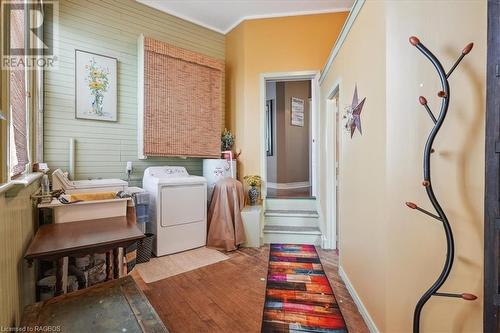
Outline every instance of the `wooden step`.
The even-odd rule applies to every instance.
[[[285,226],[269,225],[265,225],[264,228],[264,233],[285,233],[304,234],[308,234],[321,235],[321,232],[319,228],[319,227],[296,226]]]
[[[303,244],[320,245],[321,237],[321,232],[319,227],[296,226],[278,225],[265,225],[263,230],[264,238],[264,243],[282,243]]]
[[[313,211],[317,210],[317,203],[316,199],[312,197],[313,198],[265,198],[265,206],[266,210],[296,210]]]
[[[267,210],[264,214],[264,219],[265,225],[272,225],[295,226],[302,226],[317,227],[319,224],[319,215],[317,211],[313,210]]]
[[[264,215],[267,217],[297,217],[314,218],[318,218],[319,216],[318,212],[315,210],[277,210],[267,209]]]

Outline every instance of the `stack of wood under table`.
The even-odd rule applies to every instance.
[[[29,261],[38,260],[53,261],[56,269],[56,277],[55,296],[66,292],[67,265],[68,257],[72,256],[79,257],[87,254],[98,253],[113,253],[113,260],[110,255],[106,255],[106,278],[119,278],[119,248],[124,248],[145,237],[134,221],[130,220],[125,216],[107,218],[46,225],[41,226],[38,230],[25,255],[25,259]],[[114,267],[113,272],[110,267]]]

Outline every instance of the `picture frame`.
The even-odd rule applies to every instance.
[[[294,126],[304,127],[304,104],[305,104],[304,100],[299,98],[293,97],[291,97],[291,125]]]
[[[77,49],[75,49],[75,119],[84,119],[106,121],[117,122],[117,58]]]
[[[269,156],[273,156],[273,147],[273,134],[274,136],[273,128],[274,124],[273,121],[274,117],[274,113],[273,100],[267,100],[266,103],[266,129],[265,127],[266,133],[265,133],[266,155]]]

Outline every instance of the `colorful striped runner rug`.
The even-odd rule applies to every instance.
[[[263,318],[261,332],[290,333],[310,332],[333,333],[344,333],[348,331],[334,294],[315,248],[313,245],[271,244]]]

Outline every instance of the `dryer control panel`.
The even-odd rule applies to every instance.
[[[186,169],[185,167],[177,166],[164,166],[160,167],[151,167],[147,168],[145,172],[147,172],[150,176],[160,178],[182,177],[186,177],[190,175],[189,174]]]

